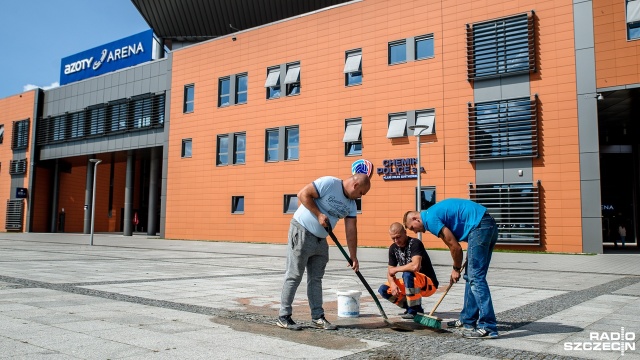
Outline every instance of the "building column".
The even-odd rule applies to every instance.
[[[154,236],[158,229],[156,216],[158,203],[158,185],[161,156],[162,156],[161,148],[157,147],[153,147],[151,151],[150,176],[149,185],[148,216],[147,223],[147,235]]]
[[[132,218],[133,216],[133,198],[135,170],[135,157],[133,151],[130,149],[127,153],[127,158],[126,171],[124,208],[123,231],[123,236],[132,236],[133,230]]]
[[[53,175],[51,211],[50,226],[50,233],[57,233],[58,214],[59,192],[59,159],[56,159],[55,162],[54,173]]]
[[[93,184],[93,180],[94,166],[89,160],[96,157],[92,155],[88,157],[86,166],[87,170],[86,175],[85,198],[84,205],[84,221],[83,234],[90,234],[91,224],[92,195]]]

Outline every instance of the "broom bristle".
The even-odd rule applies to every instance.
[[[418,323],[424,326],[435,329],[441,329],[441,319],[432,316],[416,314],[414,318],[413,317],[414,322]]]

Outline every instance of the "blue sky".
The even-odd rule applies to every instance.
[[[149,27],[130,0],[19,0],[17,1],[3,1],[0,13],[0,34],[2,38],[2,47],[0,51],[0,99],[25,91],[25,86],[33,85],[45,88],[60,81],[60,62],[62,58],[147,30]]]

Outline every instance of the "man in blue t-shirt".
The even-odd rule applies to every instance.
[[[446,324],[451,327],[464,327],[467,331],[463,332],[465,337],[474,338],[498,338],[497,323],[488,284],[486,278],[492,254],[498,235],[498,229],[494,220],[484,207],[470,200],[451,198],[437,203],[419,213],[415,211],[408,211],[404,216],[404,226],[415,233],[427,231],[439,237],[449,247],[453,261],[453,268],[450,279],[451,283],[458,282],[463,260],[463,254],[459,241],[468,242],[467,257],[467,265],[464,276],[466,282],[463,309],[458,320]]]
[[[301,330],[301,327],[292,320],[292,302],[306,268],[307,274],[307,293],[313,326],[327,330],[337,330],[336,326],[327,321],[324,315],[322,291],[322,280],[328,260],[327,228],[335,228],[339,219],[344,219],[347,244],[354,272],[359,270],[357,255],[357,209],[355,200],[365,195],[370,190],[370,180],[367,174],[357,173],[344,180],[328,176],[317,179],[303,188],[297,195],[300,205],[294,214],[290,224],[288,236],[288,251],[285,278],[281,298],[281,304],[276,324],[284,329]]]

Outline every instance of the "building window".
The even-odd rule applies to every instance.
[[[23,149],[28,146],[29,130],[29,120],[20,120],[22,121],[17,121],[13,123],[12,149]]]
[[[235,133],[234,136],[234,145],[233,164],[245,164],[246,144],[246,133]]]
[[[70,133],[72,138],[84,137],[85,115],[83,110],[79,112],[73,113],[69,115],[71,120],[70,121],[71,130]]]
[[[407,136],[407,117],[406,113],[398,113],[389,115],[388,126],[387,138],[396,138],[403,137]]]
[[[217,148],[216,165],[221,166],[228,165],[229,138],[228,135],[218,135],[217,140]]]
[[[345,85],[347,86],[358,85],[362,83],[362,53],[360,49],[356,50],[346,51],[346,57],[344,69],[345,77]]]
[[[278,129],[268,129],[266,132],[266,140],[267,144],[266,145],[267,149],[266,156],[266,162],[274,161],[278,161],[279,155],[278,157],[279,150],[278,152],[279,146],[279,133]]]
[[[484,206],[495,220],[498,226],[498,243],[509,244],[540,244],[540,183],[512,183],[510,184],[476,184],[475,188],[470,183],[470,199]]]
[[[280,98],[280,67],[268,68],[267,79],[265,83],[266,93],[266,98],[271,99]]]
[[[388,46],[388,62],[391,66],[391,64],[403,63],[407,61],[406,54],[406,40],[399,40],[401,41],[390,42]]]
[[[468,80],[507,74],[528,72],[535,71],[535,40],[532,11],[531,16],[524,14],[492,21],[467,25]]]
[[[134,128],[142,128],[151,126],[151,120],[153,109],[152,97],[146,96],[143,98],[139,98],[133,101],[134,113]]]
[[[287,127],[285,130],[286,147],[285,150],[285,160],[298,160],[299,156],[299,129],[296,125],[296,127]]]
[[[220,78],[219,81],[219,88],[218,107],[222,107],[230,105],[230,77],[226,77],[224,78]]]
[[[52,123],[51,122],[52,126],[53,141],[58,141],[63,140],[65,139],[66,125],[66,116],[62,115],[63,116],[58,116],[53,118]]]
[[[110,117],[110,124],[111,132],[115,132],[123,130],[126,130],[127,126],[127,111],[128,105],[125,101],[120,103],[113,104],[109,106],[109,108],[111,113],[109,119]]]
[[[628,40],[640,39],[640,0],[627,0],[626,9],[626,19],[628,36]]]
[[[300,79],[300,63],[290,63],[292,64],[287,64],[286,69],[285,86],[286,84],[286,95],[289,96],[296,95],[300,93],[300,86],[301,88]]]
[[[194,101],[195,89],[194,84],[189,84],[191,85],[185,85],[184,90],[184,96],[183,113],[190,113],[194,111]]]
[[[416,125],[423,125],[428,127],[426,129],[422,128],[415,128],[413,134],[414,136],[421,135],[431,135],[435,133],[435,110],[420,110],[416,111],[416,115],[415,122]]]
[[[244,196],[232,196],[232,207],[231,212],[234,214],[243,214],[244,212]]]
[[[146,94],[127,99],[91,106],[84,110],[52,117],[40,118],[37,123],[36,140],[36,145],[44,145],[68,141],[77,141],[78,139],[91,137],[96,135],[116,133],[126,131],[138,131],[147,130],[152,127],[163,127],[165,115],[165,92],[153,93]]]
[[[235,92],[236,90],[235,99],[235,104],[243,104],[247,103],[248,82],[248,78],[247,74],[237,74],[235,82]]]
[[[299,126],[287,126],[283,127],[268,129],[266,130],[265,145],[265,161],[270,162],[289,160],[299,160]]]
[[[90,134],[93,135],[102,134],[105,132],[106,114],[106,108],[104,105],[100,105],[100,106],[89,109],[90,123]]]
[[[417,60],[434,57],[434,42],[433,33],[428,35],[421,36],[415,38],[415,60]]]
[[[183,139],[182,142],[182,146],[181,157],[184,158],[191,158],[192,156],[192,139]]]
[[[298,207],[298,200],[297,195],[293,194],[285,194],[284,197],[284,213],[295,213]]]
[[[538,156],[537,103],[535,98],[518,98],[506,100],[478,103],[473,106],[469,103],[469,147],[470,161],[474,161],[501,158],[534,157]]]
[[[345,144],[345,156],[351,156],[362,155],[362,138],[361,136],[362,122],[360,118],[356,119],[347,119],[345,122],[345,130],[343,140]]]
[[[420,202],[421,210],[425,210],[436,203],[436,188],[433,186],[421,186]],[[417,196],[416,198],[416,211],[417,209]],[[417,193],[417,186],[416,188],[415,187]]]
[[[246,133],[242,132],[234,133],[219,135],[217,137],[216,165],[221,166],[232,164],[245,164],[246,144]],[[232,150],[232,157],[229,159],[229,151]]]
[[[4,130],[4,125],[2,125],[4,124],[0,125],[0,144],[4,143],[3,142]]]

